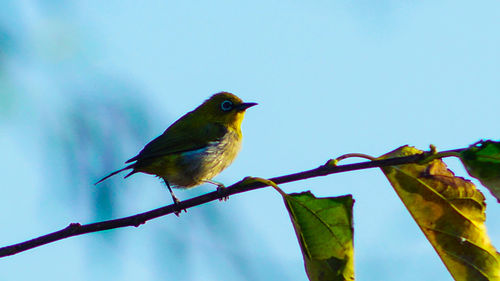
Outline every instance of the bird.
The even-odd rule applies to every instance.
[[[140,172],[157,176],[164,181],[176,206],[180,201],[173,192],[172,187],[185,189],[194,187],[204,183],[211,183],[217,185],[218,190],[225,186],[210,180],[231,164],[236,157],[241,147],[242,139],[241,126],[246,110],[258,104],[253,102],[244,102],[234,94],[227,92],[220,92],[213,95],[192,111],[187,113],[172,124],[159,136],[150,142],[135,156],[126,161],[127,166],[111,173],[99,180],[97,184],[125,170],[131,170],[124,178]],[[180,211],[176,211],[177,216]]]

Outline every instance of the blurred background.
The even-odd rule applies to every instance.
[[[170,204],[172,199],[161,181],[141,173],[125,180],[119,175],[96,187],[92,184],[111,171],[119,168],[180,116],[191,110],[216,91],[231,91],[247,101],[260,103],[248,111],[243,126],[244,141],[242,151],[232,166],[214,179],[229,185],[247,176],[272,177],[313,168],[340,154],[359,152],[378,156],[407,143],[423,150],[433,143],[441,150],[462,148],[482,138],[499,139],[500,99],[500,2],[434,1],[237,1],[127,1],[7,0],[0,3],[0,142],[2,181],[0,192],[0,246],[4,246],[30,239],[62,228],[73,222],[88,223],[131,215]],[[150,221],[138,228],[124,228],[67,239],[0,260],[0,280],[306,280],[300,249],[280,196],[271,187],[234,196],[228,202],[214,202],[188,210],[178,218],[172,215]],[[380,171],[373,169],[327,176],[280,186],[287,192],[310,190],[317,196],[354,195],[356,280],[453,280]],[[487,199],[487,229],[494,245],[500,248],[500,208],[489,192],[479,185]],[[176,193],[181,200],[215,190],[211,185]],[[447,163],[459,176],[467,176],[457,159],[447,159]]]

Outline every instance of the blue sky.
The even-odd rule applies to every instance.
[[[3,246],[60,229],[71,222],[85,223],[131,215],[171,203],[162,183],[150,176],[137,175],[124,181],[120,176],[97,188],[90,184],[137,153],[143,145],[161,133],[169,124],[217,91],[226,90],[260,105],[249,110],[243,123],[244,146],[236,162],[214,180],[230,184],[246,176],[271,177],[313,168],[340,154],[358,152],[378,156],[407,143],[424,150],[432,143],[442,150],[464,147],[482,138],[498,139],[500,80],[500,4],[496,1],[473,3],[462,1],[255,1],[248,3],[229,1],[84,1],[9,1],[0,3],[0,146],[5,159],[0,165],[3,177],[0,222],[4,227],[0,239]],[[61,280],[117,279],[122,280],[305,280],[302,258],[293,230],[279,195],[270,188],[234,196],[226,203],[216,202],[190,210],[179,218],[170,216],[152,221],[137,229],[122,229],[72,238],[4,259],[0,264],[0,280],[52,279]],[[283,185],[285,192],[310,190],[318,196],[354,195],[355,259],[357,280],[453,280],[380,171],[374,169],[340,174]],[[500,245],[500,208],[488,191],[479,186],[487,198],[487,229],[494,245]],[[207,185],[194,190],[176,192],[181,200],[214,189]],[[445,160],[458,176],[467,176],[457,160]]]

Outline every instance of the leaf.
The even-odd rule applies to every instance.
[[[435,249],[455,280],[466,281],[500,280],[500,256],[491,243],[484,224],[486,207],[482,193],[476,189],[472,182],[454,175],[441,160],[437,159],[427,164],[410,164],[386,167],[382,169],[406,207],[425,235]],[[383,159],[392,157],[405,156],[421,153],[421,151],[409,146],[403,146],[381,157]]]
[[[472,145],[467,149],[460,153],[460,158],[466,169],[471,176],[477,178],[483,185],[489,189],[492,194],[500,204],[500,142],[495,142],[487,140],[489,141],[482,141]]]
[[[310,192],[304,192],[302,193],[289,194],[282,193],[287,208],[295,230],[303,255],[307,274],[310,281],[329,280],[354,280],[353,243],[352,209],[354,201],[351,195],[337,197],[317,198]]]

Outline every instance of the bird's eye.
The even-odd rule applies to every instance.
[[[233,103],[231,101],[227,100],[226,100],[221,103],[221,109],[224,111],[229,111],[233,109]]]

